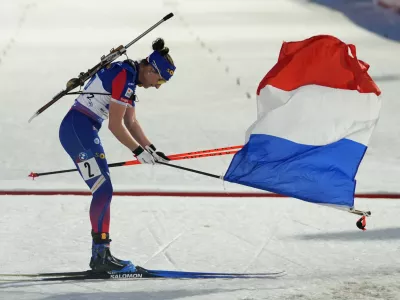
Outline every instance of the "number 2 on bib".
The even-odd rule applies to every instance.
[[[101,175],[101,171],[99,167],[95,158],[91,158],[87,160],[79,163],[77,164],[84,180],[88,180],[92,179]]]

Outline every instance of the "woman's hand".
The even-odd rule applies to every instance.
[[[140,146],[139,146],[133,151],[132,151],[135,156],[141,164],[155,164],[155,158],[149,152],[145,150]]]

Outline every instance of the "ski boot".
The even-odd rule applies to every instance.
[[[110,251],[110,244],[111,240],[108,233],[95,233],[92,231],[93,242],[92,245],[92,256],[89,265],[93,272],[110,272],[114,273],[127,272],[135,272],[136,270],[135,266],[133,265],[131,261],[121,260],[113,256]]]

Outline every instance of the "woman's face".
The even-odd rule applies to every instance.
[[[148,65],[143,68],[144,71],[142,84],[144,88],[154,87],[157,89],[161,86],[163,79],[156,69],[151,65]]]

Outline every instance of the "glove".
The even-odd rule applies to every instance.
[[[144,150],[141,146],[139,146],[133,151],[132,151],[134,155],[138,160],[141,164],[155,164],[155,160],[153,156],[149,152]]]
[[[148,146],[145,146],[145,149],[152,155],[155,160],[155,161],[159,162],[168,163],[170,160],[164,153],[160,151],[156,151],[156,149],[154,145],[152,144]]]

